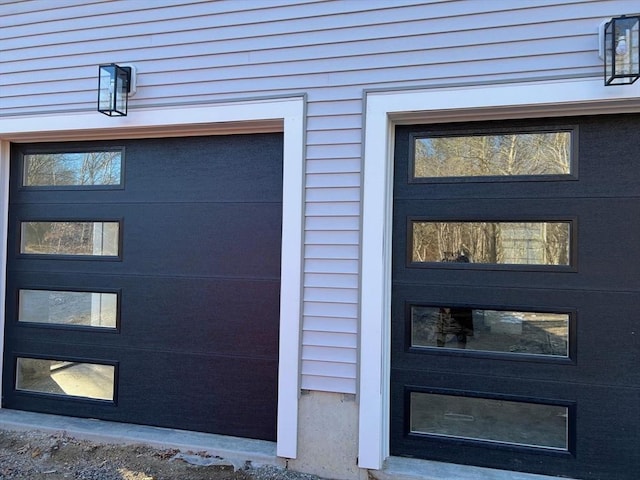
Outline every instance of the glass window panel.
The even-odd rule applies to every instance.
[[[106,328],[116,328],[117,312],[117,294],[113,293],[81,292],[37,290],[29,290],[25,289],[19,291],[19,306],[18,321],[30,323],[53,324],[79,326],[88,326]]]
[[[112,186],[121,184],[122,151],[92,151],[90,152],[24,154],[23,159],[24,164],[23,173],[23,186]]]
[[[410,427],[411,432],[442,436],[547,448],[561,450],[568,450],[568,407],[561,406],[449,395],[411,392]]]
[[[55,221],[51,222],[21,222],[21,253],[28,254],[75,255],[106,256],[117,256],[119,248],[119,222],[72,222]]]
[[[20,357],[17,359],[16,384],[18,390],[49,394],[104,400],[114,400],[115,373],[115,366],[108,365],[44,359],[26,358]]]
[[[412,261],[421,263],[426,262],[453,262],[489,264],[570,265],[570,222],[441,222],[413,221],[412,230]]]
[[[505,176],[560,175],[571,174],[571,131],[556,131],[554,132],[532,132],[459,136],[434,136],[415,139],[414,150],[414,178],[463,177]]]
[[[479,351],[519,354],[545,355],[560,357],[568,357],[569,313],[552,313],[490,310],[454,307],[411,306],[412,347],[431,347],[465,349]]]

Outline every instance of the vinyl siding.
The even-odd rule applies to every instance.
[[[301,388],[355,394],[357,365],[361,158],[363,91],[368,89],[433,87],[461,83],[473,84],[558,77],[601,75],[602,64],[597,54],[597,28],[602,19],[624,13],[637,13],[637,0],[580,1],[570,0],[419,1],[415,0],[223,0],[219,1],[141,0],[88,1],[84,0],[42,0],[9,2],[0,0],[0,116],[94,109],[97,65],[101,63],[134,63],[138,69],[138,93],[131,99],[130,108],[167,104],[180,104],[306,93],[308,100],[306,165],[305,245]]]

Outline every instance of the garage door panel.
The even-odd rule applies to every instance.
[[[279,281],[266,281],[166,278],[149,278],[128,281],[129,285],[123,290],[122,323],[123,341],[125,345],[144,345],[144,349],[157,349],[196,352],[214,352],[218,354],[277,358],[279,314],[278,302],[279,294]],[[183,306],[178,313],[174,307],[177,303]]]
[[[68,381],[57,379],[60,388],[48,390],[55,393],[12,391],[15,384],[15,375],[5,375],[6,407],[54,413],[58,414],[153,425],[270,440],[275,440],[277,360],[223,357],[212,355],[193,355],[176,352],[145,352],[141,356],[139,351],[111,349],[107,346],[97,349],[88,345],[69,345],[65,348],[42,342],[23,343],[17,340],[15,356],[4,358],[8,365],[15,365],[16,356],[78,361],[93,364],[113,364],[117,365],[115,398],[113,402],[69,396],[73,390],[73,379]]]
[[[178,144],[172,139],[152,139],[125,143],[126,166],[127,172],[125,201],[131,201],[137,198],[147,202],[150,198],[157,202],[188,201],[225,202],[232,201],[280,201],[282,197],[282,160],[283,134],[252,134],[239,135],[183,138]]]
[[[517,379],[501,390],[499,385],[490,385],[498,391],[513,391],[524,400],[549,401],[560,398],[575,402],[574,414],[578,419],[587,418],[595,419],[593,428],[585,428],[579,420],[571,433],[572,441],[571,453],[546,451],[534,448],[495,444],[454,438],[448,439],[441,436],[409,435],[397,426],[402,424],[403,418],[397,418],[391,430],[392,444],[403,448],[392,447],[391,455],[423,456],[426,449],[433,460],[451,462],[451,451],[457,452],[456,463],[475,464],[489,462],[503,464],[505,469],[522,470],[524,465],[532,467],[553,469],[556,475],[578,478],[635,478],[628,475],[628,464],[625,470],[623,461],[610,465],[607,459],[616,458],[634,460],[638,458],[632,442],[626,441],[620,436],[610,434],[610,426],[624,418],[629,418],[624,407],[640,400],[637,391],[624,388],[598,387],[592,389],[588,386],[579,384],[573,385],[571,391],[563,392],[556,390],[553,384],[546,383],[536,385],[538,390],[530,388]],[[482,379],[469,379],[476,395],[485,398],[495,394]],[[407,391],[399,382],[392,385],[391,402],[395,404],[406,403]],[[456,387],[449,382],[433,378],[433,391],[456,393]],[[465,413],[451,410],[443,422],[462,423],[469,420]],[[638,428],[635,418],[626,425],[632,430]],[[520,428],[518,422],[514,421],[512,429]]]
[[[553,119],[530,119],[522,121],[515,119],[506,121],[424,125],[417,128],[413,126],[396,126],[396,159],[408,159],[411,154],[411,147],[414,136],[422,136],[429,133],[439,135],[449,132],[454,135],[463,132],[477,132],[482,129],[504,130],[539,126],[554,129],[556,125],[577,126],[576,158],[574,178],[547,180],[543,178],[509,178],[483,180],[463,178],[429,180],[430,196],[435,199],[456,198],[480,198],[499,197],[530,198],[553,197],[560,198],[636,196],[640,182],[640,171],[629,171],[629,161],[637,155],[633,139],[637,133],[637,117],[633,114],[628,115],[573,117],[564,122]],[[393,190],[402,198],[421,199],[423,185],[408,182],[410,163],[395,163],[395,176],[405,184],[397,183]],[[610,189],[610,181],[616,181],[616,190]]]
[[[279,296],[279,281],[265,281],[141,277],[126,277],[116,281],[111,277],[107,283],[112,287],[118,285],[118,317],[117,328],[107,329],[77,324],[56,325],[51,323],[45,328],[35,323],[14,325],[27,330],[29,338],[46,340],[55,331],[64,328],[66,341],[71,344],[95,342],[97,333],[101,335],[100,344],[126,348],[160,349],[170,351],[213,352],[223,355],[252,355],[259,357],[277,358],[278,351],[279,311],[277,300]],[[21,277],[20,284],[13,283],[8,292],[15,299],[19,290],[42,290],[52,292],[52,296],[61,297],[60,291],[106,291],[105,287],[96,286],[91,290],[84,280],[84,276],[75,276],[76,282],[56,283],[57,275],[31,273]],[[75,299],[55,298],[55,310],[73,310]],[[7,310],[7,321],[16,322],[18,317],[16,300]],[[175,305],[182,305],[177,313]],[[89,306],[82,313],[92,308],[88,299]]]
[[[69,259],[64,268],[70,271],[82,271],[89,268],[92,272],[116,273],[126,271],[131,274],[185,273],[194,275],[243,276],[277,278],[280,270],[281,203],[255,204],[196,204],[142,205],[138,204],[113,206],[76,205],[70,210],[69,206],[28,205],[13,209],[12,222],[17,225],[22,221],[68,221],[72,222],[93,221],[116,221],[120,223],[121,248],[120,257],[88,265],[85,258]],[[21,255],[19,268],[36,268],[47,261],[53,270],[61,267],[59,258],[33,258]],[[20,251],[18,231],[10,241],[9,251],[16,253]],[[122,210],[126,208],[126,216],[122,216]]]
[[[459,201],[406,202],[397,200],[394,228],[398,232],[397,241],[409,249],[412,241],[410,228],[411,222],[486,221],[515,221],[541,223],[567,222],[571,224],[571,238],[568,243],[571,254],[572,265],[474,265],[473,253],[469,256],[471,263],[462,265],[442,264],[410,264],[411,258],[406,258],[407,251],[394,251],[394,273],[399,281],[429,281],[428,268],[463,269],[459,272],[446,275],[465,277],[468,281],[480,275],[475,270],[502,270],[496,273],[488,271],[484,273],[483,281],[498,285],[539,285],[563,287],[621,290],[640,287],[640,272],[629,259],[640,257],[640,242],[628,242],[633,230],[631,219],[640,217],[640,204],[633,198],[617,198],[613,199],[593,199],[567,200],[555,199],[536,201],[534,205],[528,205],[528,200],[512,199],[505,203],[479,199],[473,202]],[[537,270],[535,275],[524,273],[532,270]],[[491,212],[489,217],[481,212]]]
[[[45,143],[22,147],[21,152],[76,151],[123,148],[124,188],[100,190],[100,203],[121,202],[187,202],[280,201],[282,197],[282,160],[283,138],[282,133],[196,137],[173,139],[120,140],[97,142],[74,142],[70,144]],[[17,172],[21,153],[15,150],[12,184],[12,202],[61,203],[74,203],[95,200],[96,189],[28,189],[20,188],[21,180]]]
[[[280,204],[196,204],[190,205],[136,206],[129,207],[125,226],[123,251],[127,271],[142,274],[169,274],[177,272],[184,274],[242,277],[257,277],[278,278],[280,270],[280,256],[278,247],[280,242],[282,208]]]
[[[638,324],[635,312],[640,301],[640,293],[632,292],[584,291],[580,290],[490,287],[433,285],[426,288],[420,285],[396,285],[394,289],[393,322],[393,362],[397,367],[441,370],[453,372],[463,370],[481,374],[489,369],[495,375],[512,376],[515,369],[519,375],[540,379],[561,379],[568,382],[584,382],[606,385],[624,385],[640,383],[640,373],[632,369],[620,369],[618,365],[627,365],[636,363],[639,345],[636,332]],[[410,310],[412,305],[431,305],[437,307],[472,307],[480,311],[489,310],[516,312],[504,318],[474,318],[474,334],[477,338],[470,337],[466,348],[473,349],[475,344],[492,343],[504,337],[511,351],[468,351],[456,349],[456,345],[449,345],[453,350],[444,351],[437,348],[412,348],[411,334],[412,322]],[[537,326],[538,333],[527,334],[527,324],[518,317],[517,312],[540,312],[539,317],[546,312],[568,313],[568,357],[537,354],[537,358],[527,354],[532,341],[551,342],[565,342],[558,336],[566,330],[557,328],[546,331]],[[591,335],[593,331],[607,332],[598,336]]]
[[[212,355],[194,355],[172,352],[150,352],[143,359],[134,354],[122,355],[120,366],[120,384],[118,401],[122,416],[120,421],[166,426],[175,428],[271,440],[275,440],[277,381],[277,360],[220,357]]]

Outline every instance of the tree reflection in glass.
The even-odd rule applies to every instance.
[[[501,176],[566,175],[571,173],[571,131],[556,131],[552,132],[531,132],[485,135],[462,135],[436,136],[417,138],[414,144],[414,178]]]
[[[443,222],[413,221],[412,230],[412,262],[456,262],[490,264],[564,265],[570,265],[570,222]]]
[[[23,158],[23,186],[51,187],[68,186],[112,186],[121,184],[122,151],[89,151],[91,152],[25,154]]]

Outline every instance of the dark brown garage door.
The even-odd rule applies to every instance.
[[[640,255],[640,174],[637,147],[640,137],[640,117],[620,115],[572,118],[397,127],[396,135],[393,257],[391,454],[588,479],[637,479],[640,456],[637,446],[640,418],[636,413],[640,400],[639,340],[640,270],[636,262]]]
[[[4,407],[274,440],[276,427],[282,191],[282,134],[260,134],[79,143],[14,145],[12,153],[4,371],[3,375]]]

